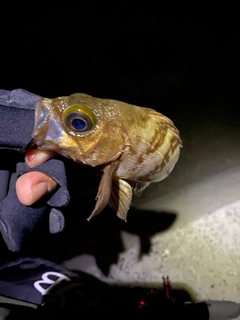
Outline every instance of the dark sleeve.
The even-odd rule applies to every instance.
[[[0,125],[0,147],[11,148],[16,150],[21,151],[26,147],[31,140],[31,134],[33,130],[34,122],[34,118],[35,106],[37,101],[40,97],[36,95],[26,91],[22,89],[17,89],[12,91],[0,90],[0,114],[1,118]]]
[[[64,227],[64,218],[59,208],[66,205],[69,201],[70,197],[67,188],[67,181],[64,163],[61,159],[51,159],[45,163],[33,169],[30,169],[25,163],[23,157],[23,152],[32,139],[31,135],[34,123],[34,116],[35,106],[39,96],[33,94],[21,89],[10,91],[0,90],[0,160],[0,230],[3,238],[9,250],[16,252],[21,250],[25,245],[40,222],[48,216],[48,232],[53,233],[61,231]],[[59,186],[55,192],[45,201],[40,201],[36,204],[31,206],[25,206],[20,203],[16,195],[15,184],[18,177],[23,174],[31,170],[43,172],[47,174],[57,181]]]

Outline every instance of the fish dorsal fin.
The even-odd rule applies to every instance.
[[[118,164],[118,162],[113,162],[105,166],[103,170],[103,174],[98,188],[98,192],[96,198],[97,201],[94,209],[91,214],[87,219],[88,221],[93,217],[99,214],[107,205],[109,201],[110,195],[111,197],[112,183],[112,176],[115,169]]]
[[[115,212],[118,217],[123,220],[126,221],[128,211],[131,203],[132,197],[132,189],[131,185],[127,182],[121,179],[117,179],[119,180],[113,180],[112,183],[112,190],[111,195],[109,201],[109,205]]]

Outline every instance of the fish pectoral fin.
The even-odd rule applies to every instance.
[[[148,187],[151,182],[134,182],[132,186],[133,190],[133,194],[137,196],[140,196],[144,190]]]
[[[131,204],[132,196],[132,189],[131,185],[127,182],[121,179],[117,180],[113,180],[112,185],[112,189],[111,196],[109,200],[109,206],[112,207],[118,217],[123,220],[126,221],[127,215],[127,213]]]
[[[99,214],[107,205],[108,204],[111,193],[112,187],[112,176],[113,172],[118,164],[118,162],[112,162],[112,163],[104,167],[103,172],[103,174],[98,188],[98,192],[96,198],[97,201],[94,209],[91,214],[87,219],[88,221],[93,217]]]

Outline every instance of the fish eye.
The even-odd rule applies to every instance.
[[[84,119],[76,118],[78,117],[74,118],[71,121],[71,127],[77,131],[82,131],[86,129],[87,125],[86,121]]]
[[[73,130],[78,132],[87,131],[91,129],[92,128],[92,124],[91,119],[89,119],[86,115],[79,112],[70,112],[65,119],[65,123],[67,126],[69,128]]]
[[[83,132],[91,130],[95,125],[96,123],[96,119],[94,114],[91,109],[85,106],[75,105],[74,105],[65,109],[63,113],[63,120],[67,128],[70,129],[76,133],[79,132]]]

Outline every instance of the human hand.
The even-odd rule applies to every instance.
[[[42,197],[47,194],[52,192],[57,186],[57,182],[49,176],[41,172],[36,171],[32,171],[26,173],[19,177],[16,183],[16,190],[17,196],[20,202],[25,205],[30,206]],[[26,152],[25,157],[25,161],[28,166],[32,168],[41,164],[45,162],[51,158],[56,154],[51,151],[42,151],[35,149],[31,149]]]

